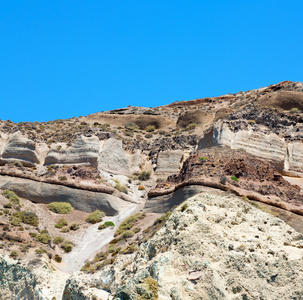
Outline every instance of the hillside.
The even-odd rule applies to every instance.
[[[217,97],[176,102],[156,108],[132,107],[97,113],[83,117],[45,122],[26,122],[16,123],[0,120],[0,266],[0,294],[6,299],[276,299],[303,299],[301,262],[302,257],[303,209],[303,83],[285,81],[264,88]]]

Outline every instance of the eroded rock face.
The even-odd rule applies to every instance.
[[[0,279],[0,289],[1,299],[47,299],[42,296],[39,290],[37,280],[35,276],[27,269],[21,266],[5,260],[4,258],[0,257],[0,270],[1,274]]]
[[[99,158],[99,167],[102,169],[109,171],[121,173],[129,173],[130,171],[127,155],[123,149],[122,145],[122,141],[111,138],[104,143],[104,146],[100,153]]]
[[[124,205],[126,202],[115,196],[104,193],[88,191],[87,190],[71,188],[66,186],[41,182],[20,178],[15,178],[8,176],[0,176],[0,189],[8,189],[13,191],[19,196],[37,203],[47,203],[59,201],[72,203],[73,208],[88,212],[91,212],[97,209],[103,211],[108,215],[116,215]]]
[[[4,165],[6,163],[19,161],[26,166],[33,166],[40,163],[36,150],[36,143],[33,141],[23,136],[19,132],[15,132],[17,133],[12,134],[7,142],[3,148],[3,152],[2,152],[0,160],[0,165]]]
[[[303,281],[303,274],[301,270],[303,250],[302,236],[279,219],[252,206],[242,199],[228,193],[213,191],[201,193],[191,198],[174,211],[164,227],[148,242],[141,245],[138,253],[118,257],[113,266],[107,266],[98,273],[89,276],[79,274],[75,279],[83,289],[86,286],[109,290],[115,295],[113,299],[136,299],[143,295],[144,291],[142,284],[147,278],[151,278],[158,283],[157,291],[159,299],[286,299],[299,299],[303,297],[302,285]],[[157,299],[154,295],[151,299]]]
[[[36,300],[40,300],[61,299],[65,281],[67,280],[68,275],[52,268],[43,260],[36,258],[26,264],[22,264],[10,258],[0,256],[0,299],[7,300],[25,299]]]
[[[157,159],[157,163],[156,172],[159,173],[173,174],[179,171],[180,165],[184,152],[181,150],[172,150],[168,151],[163,151],[159,152]]]
[[[71,164],[86,163],[90,163],[91,165],[96,167],[98,158],[99,150],[99,140],[96,136],[92,137],[87,137],[81,136],[76,139],[74,143],[71,147],[64,149],[59,148],[55,149],[51,149],[47,154],[45,161],[45,165],[54,164]]]
[[[234,132],[230,129],[228,125],[222,121],[218,121],[214,126],[213,139],[214,137],[214,144],[228,146],[233,149],[242,149],[246,151],[251,154],[273,161],[283,169],[287,153],[287,145],[284,139],[273,133],[269,133],[265,134],[261,132],[256,132],[252,129],[245,130],[241,130]]]

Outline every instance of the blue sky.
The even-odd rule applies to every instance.
[[[302,17],[303,1],[268,1],[264,0],[246,1],[157,1],[113,1],[87,1],[67,0],[63,1],[1,0],[0,8],[0,119],[5,120],[9,119],[15,122],[26,121],[45,121],[82,115],[123,107],[130,105],[152,107],[166,104],[176,101],[215,96],[257,88],[285,80],[302,81],[303,61]]]

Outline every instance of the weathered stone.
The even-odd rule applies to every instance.
[[[122,141],[111,138],[104,143],[104,146],[100,153],[99,158],[99,167],[107,171],[122,173],[129,173],[130,171],[129,165],[126,153],[125,152],[122,147]]]
[[[23,165],[28,166],[33,166],[39,163],[38,156],[36,152],[36,146],[35,142],[22,136],[20,132],[16,132],[10,136],[6,144],[3,149],[0,159],[0,165],[10,162],[15,162],[20,161]]]
[[[61,149],[60,147],[52,149],[47,153],[44,164],[48,165],[51,164],[71,164],[86,163],[90,163],[91,165],[96,167],[98,158],[99,150],[99,140],[96,136],[92,137],[87,137],[81,136],[75,140],[74,144],[70,147],[65,149]]]

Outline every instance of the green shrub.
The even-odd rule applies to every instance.
[[[190,123],[192,124],[188,124],[185,129],[187,131],[195,129],[197,125],[194,123]]]
[[[66,176],[63,176],[59,177],[59,180],[62,181],[66,181],[67,179],[67,177]]]
[[[21,220],[18,218],[14,217],[12,218],[10,223],[14,226],[20,226],[21,224]]]
[[[71,204],[70,203],[62,202],[53,202],[49,204],[48,207],[52,212],[60,214],[68,214],[72,212],[73,210],[73,208]]]
[[[20,204],[20,200],[19,198],[14,192],[7,189],[3,191],[2,194],[5,197],[11,201],[9,202],[11,202],[18,205]]]
[[[72,251],[74,244],[70,241],[65,241],[61,246],[64,250],[65,253],[68,253]]]
[[[60,256],[56,254],[54,257],[54,259],[57,263],[61,263],[62,261],[62,257],[60,257]]]
[[[200,157],[199,160],[202,161],[206,161],[209,160],[205,157]]]
[[[182,205],[179,211],[184,212],[188,207],[188,203],[186,203]]]
[[[132,243],[132,244],[128,246],[128,247],[123,250],[122,251],[123,254],[130,254],[139,249],[137,248],[135,243]]]
[[[113,222],[109,221],[108,221],[104,223],[98,227],[99,230],[106,229],[104,228],[111,227],[115,227],[115,224]]]
[[[54,237],[53,243],[57,245],[62,243],[64,240],[64,238],[60,236],[59,236],[55,238]]]
[[[10,257],[16,259],[14,258],[18,257],[18,252],[17,251],[13,251],[10,253]]]
[[[143,171],[138,175],[138,179],[142,181],[149,180],[151,176],[151,172],[149,171]]]
[[[124,239],[130,238],[134,236],[134,232],[130,230],[126,230],[128,231],[123,232],[122,237]]]
[[[145,129],[145,131],[150,132],[152,132],[156,130],[156,127],[153,125],[148,125]]]
[[[49,234],[47,233],[39,233],[41,234],[37,236],[37,240],[42,243],[45,244],[49,244],[51,242],[51,238]]]
[[[236,182],[240,181],[239,180],[236,176],[231,176],[231,179]]]
[[[134,224],[140,219],[144,218],[145,214],[146,213],[137,213],[133,215],[124,220],[119,226],[117,230],[114,235],[115,236],[117,236],[127,230],[131,229]]]
[[[8,202],[9,203],[6,203],[2,206],[5,208],[11,209],[12,207],[12,203]]]
[[[99,210],[96,210],[93,212],[87,217],[86,222],[94,224],[98,222],[101,222],[103,217],[105,216],[105,213]]]
[[[130,122],[129,122],[125,124],[125,128],[129,130],[130,130],[134,131],[132,130],[138,130],[139,129],[138,125],[134,124]]]
[[[133,232],[136,233],[140,232],[141,229],[137,227],[133,229]]]
[[[126,194],[128,193],[128,191],[127,187],[118,182],[119,183],[116,183],[115,187],[117,190]]]
[[[39,220],[38,222],[38,217],[34,212],[28,211],[17,211],[12,215],[15,217],[20,219],[23,223],[33,226],[38,226]]]
[[[291,113],[302,113],[300,112],[302,111],[297,108],[293,108],[289,111],[291,111]]]
[[[30,232],[29,234],[32,238],[36,238],[38,235],[38,234],[34,232]]]
[[[55,223],[55,227],[61,229],[59,228],[63,228],[63,227],[68,225],[68,223],[66,219],[62,218],[60,218],[57,223],[56,225]]]
[[[70,231],[70,228],[68,227],[64,227],[59,231],[65,233],[66,233]]]
[[[69,228],[71,228],[69,229],[75,231],[79,229],[79,224],[78,223],[75,223],[71,224]]]

